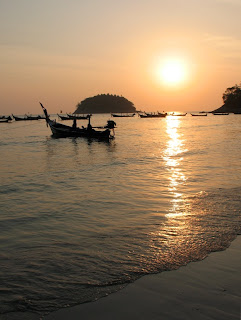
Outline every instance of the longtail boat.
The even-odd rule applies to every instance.
[[[16,121],[25,121],[29,119],[25,116],[26,117],[19,117],[12,114],[12,116],[15,120]]]
[[[72,114],[67,114],[67,116],[70,117],[68,118],[72,120],[75,119],[85,120],[90,119],[88,118],[92,116],[92,114],[89,114],[85,116],[84,114],[83,116]]]
[[[229,113],[225,113],[213,112],[213,115],[229,115]]]
[[[26,115],[23,117],[14,116],[13,113],[12,115],[16,122],[17,121],[25,121],[38,120],[42,118],[39,116],[30,116]]]
[[[115,114],[111,113],[111,116],[114,117],[134,117],[135,115],[135,113],[129,114]]]
[[[68,137],[83,137],[92,139],[92,138],[100,140],[106,140],[113,139],[114,137],[114,129],[116,125],[116,123],[115,122],[111,120],[107,121],[107,125],[103,127],[92,127],[90,123],[90,119],[91,117],[89,114],[88,120],[88,124],[86,128],[82,126],[82,128],[77,127],[76,123],[78,119],[73,119],[73,125],[71,126],[64,125],[55,121],[56,120],[51,120],[48,113],[46,109],[42,104],[40,101],[40,104],[42,108],[44,113],[47,126],[49,126],[52,132],[53,136],[61,138]],[[101,129],[105,129],[103,130],[95,130],[95,128]]]
[[[12,119],[9,120],[7,117],[6,119],[2,118],[1,120],[0,118],[0,123],[7,123],[11,121]]]
[[[5,119],[9,120],[12,120],[11,116],[0,116],[0,120],[4,119],[7,120]]]
[[[141,114],[140,112],[139,115],[141,118],[159,118],[166,117],[167,115],[167,113],[159,113],[161,112],[153,113],[148,113],[145,112]]]
[[[41,116],[37,115],[39,116],[32,116],[26,115],[28,121],[29,120],[37,120],[41,119]]]
[[[185,116],[188,114],[186,113],[174,113],[174,112],[168,115],[175,116]]]
[[[66,115],[66,116],[58,114],[57,114],[60,119],[63,120],[70,120],[69,116]]]

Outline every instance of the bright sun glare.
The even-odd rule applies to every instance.
[[[159,66],[158,73],[159,77],[164,84],[167,85],[171,85],[169,86],[181,84],[186,81],[186,67],[184,63],[180,60],[175,59],[171,59],[163,62],[160,67]]]

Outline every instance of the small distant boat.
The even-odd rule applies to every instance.
[[[187,113],[171,113],[173,114],[169,114],[172,116],[186,116]]]
[[[203,113],[193,114],[191,113],[192,116],[207,116],[207,113]]]
[[[114,117],[134,117],[135,115],[135,113],[129,114],[115,114],[111,113],[111,116]]]
[[[6,120],[7,119],[8,120],[12,120],[11,116],[0,116],[0,120],[3,120],[1,119]]]
[[[64,115],[57,114],[60,119],[63,120],[70,120],[69,116],[68,115],[64,116]]]
[[[72,120],[75,119],[85,120],[90,119],[88,118],[92,116],[92,114],[89,114],[85,116],[84,115],[82,116],[72,114],[67,114],[67,116],[70,117],[68,118]]]
[[[12,115],[16,122],[17,121],[23,121],[34,120],[38,120],[42,118],[39,116],[30,116],[26,115],[23,117],[14,116],[13,113]]]
[[[73,119],[73,125],[71,126],[64,125],[53,120],[50,120],[49,116],[47,111],[42,104],[41,102],[40,104],[41,106],[45,115],[46,122],[47,124],[50,128],[52,132],[53,136],[61,138],[70,137],[83,137],[91,139],[106,140],[108,140],[114,138],[114,129],[116,125],[116,123],[115,122],[111,120],[107,121],[107,125],[103,127],[92,127],[90,123],[90,119],[91,117],[89,114],[88,119],[88,124],[86,128],[82,126],[82,128],[78,128],[76,125],[76,120],[78,119]],[[100,129],[105,129],[103,130],[95,130],[95,128]],[[112,133],[111,135],[111,131],[112,129]]]
[[[225,113],[213,112],[213,115],[229,115],[229,113]]]
[[[45,117],[40,115],[39,116],[38,115],[39,119],[44,119],[45,121]]]
[[[141,118],[155,118],[166,117],[167,115],[167,113],[159,113],[161,112],[153,113],[148,113],[145,112],[141,114],[140,112],[139,115]]]
[[[7,123],[11,121],[12,119],[5,118],[7,119],[2,118],[1,120],[0,118],[0,123]]]
[[[15,120],[16,121],[24,121],[28,120],[26,116],[24,117],[19,117],[12,114],[12,116]]]
[[[25,120],[38,120],[42,118],[38,115],[39,116],[32,116],[26,115],[27,119]]]
[[[60,119],[63,120],[75,120],[73,119],[82,120],[86,120],[93,115],[90,114],[85,116],[83,116],[85,115],[81,116],[71,114],[63,115],[57,114]]]

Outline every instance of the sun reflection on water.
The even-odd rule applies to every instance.
[[[169,139],[168,140],[166,145],[166,149],[164,151],[163,157],[168,173],[168,178],[169,182],[168,189],[171,195],[172,200],[171,201],[172,206],[170,212],[165,216],[170,218],[180,214],[180,205],[183,204],[183,194],[181,188],[185,183],[187,179],[181,167],[181,164],[183,160],[182,154],[188,150],[185,147],[185,142],[182,138],[180,134],[180,118],[169,118],[168,116],[166,123],[166,132]]]

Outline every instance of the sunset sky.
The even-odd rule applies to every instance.
[[[1,72],[0,87],[0,114],[23,114],[29,112],[35,114],[40,112],[39,100],[47,107],[50,113],[62,112],[73,112],[77,103],[85,98],[103,93],[122,95],[134,103],[137,110],[156,111],[175,111],[212,110],[222,105],[222,95],[227,88],[241,82],[241,0],[147,0],[101,0],[0,0],[0,68]]]

